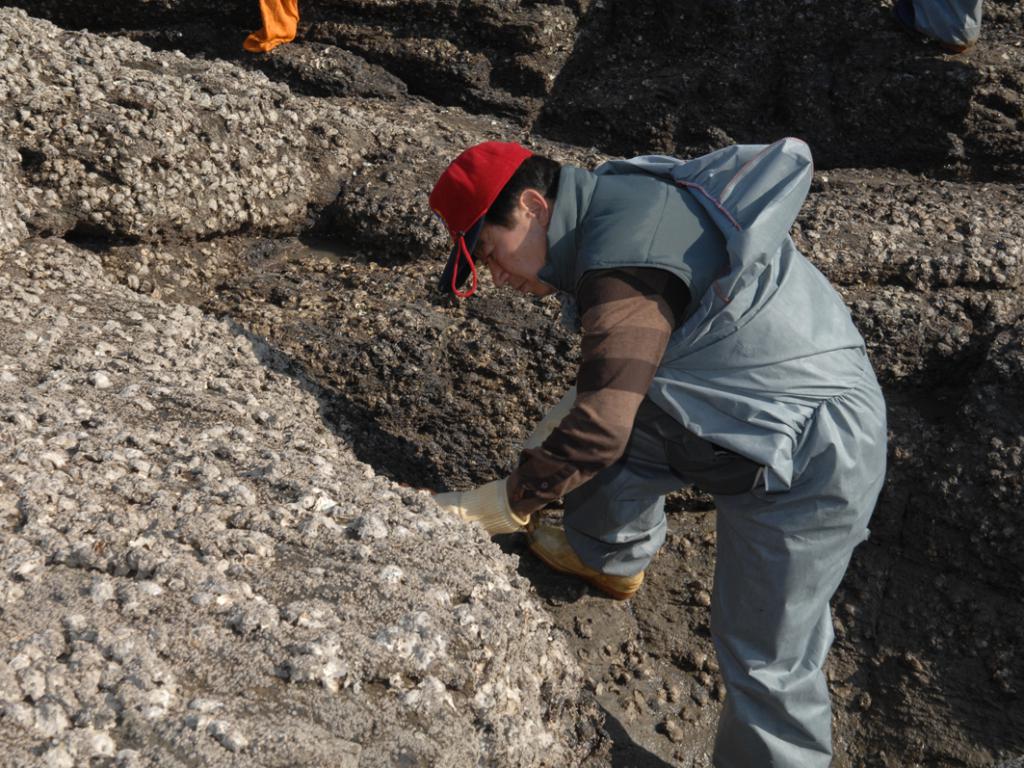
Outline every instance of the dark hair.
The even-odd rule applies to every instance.
[[[484,216],[486,222],[510,228],[512,221],[512,215],[522,191],[531,188],[542,192],[544,196],[552,200],[556,199],[561,163],[541,155],[532,155],[523,162],[505,185]]]

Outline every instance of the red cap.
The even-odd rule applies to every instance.
[[[516,143],[491,141],[476,145],[464,151],[451,163],[438,180],[429,196],[429,205],[445,223],[454,245],[440,280],[440,290],[449,290],[462,299],[475,293],[477,285],[476,269],[471,254],[481,227],[484,215],[524,160],[531,156],[532,152]],[[471,288],[465,292],[458,290],[471,273],[473,279]]]

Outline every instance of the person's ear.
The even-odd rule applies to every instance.
[[[527,188],[521,192],[519,202],[527,214],[538,219],[543,226],[547,226],[550,220],[551,212],[551,202],[539,191],[532,188]]]

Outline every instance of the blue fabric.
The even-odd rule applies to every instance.
[[[726,238],[730,269],[700,298],[700,307],[674,334],[648,394],[651,399],[695,434],[766,466],[767,490],[787,489],[793,479],[793,455],[797,441],[820,403],[864,382],[868,386],[877,386],[865,356],[863,341],[840,297],[826,280],[797,250],[787,234],[808,191],[813,170],[807,145],[792,138],[767,146],[734,146],[684,163],[671,157],[651,156],[605,164],[597,173],[650,173],[689,187]]]
[[[914,16],[914,24],[916,29],[927,36],[952,45],[965,46],[975,44],[980,34],[982,15],[982,0],[913,0]]]
[[[565,513],[563,523],[570,545],[584,563],[605,573],[628,576],[643,571],[665,541],[664,494],[680,489],[687,482],[669,468],[663,440],[642,421],[635,425],[625,457],[564,497]]]
[[[699,307],[673,335],[647,396],[666,420],[764,471],[750,491],[716,494],[718,544],[711,628],[728,694],[720,725],[713,763],[721,768],[757,766],[826,767],[831,757],[830,710],[822,664],[832,640],[829,600],[841,579],[854,547],[867,536],[867,524],[884,480],[886,450],[885,404],[859,335],[842,300],[825,278],[797,251],[788,233],[808,191],[812,173],[810,154],[803,142],[787,139],[768,146],[735,146],[686,162],[656,155],[604,164],[597,174],[647,174],[686,187],[724,237],[728,265],[699,299]],[[672,441],[650,409],[641,409],[626,456],[566,498],[566,533],[582,561],[611,573],[630,574],[643,570],[664,539],[663,494],[701,479],[672,468]],[[593,190],[583,178],[581,188],[560,187],[549,235],[549,273],[563,276],[606,266],[601,248],[577,249]],[[638,253],[632,266],[651,266],[648,254]],[[559,217],[564,191],[573,211]],[[617,266],[630,256],[617,252]]]
[[[664,494],[695,484],[708,491],[728,489],[728,493],[741,493],[751,489],[760,475],[760,467],[744,458],[721,450],[689,432],[650,400],[645,400],[640,407],[623,458],[565,497],[564,525],[569,541],[583,562],[598,570],[618,575],[633,575],[645,569],[663,543],[665,535]]]
[[[845,573],[853,548],[868,536],[867,524],[884,480],[886,452],[884,406],[879,390],[864,386],[824,403],[807,431],[796,481],[788,491],[772,494],[760,488],[739,496],[716,495],[717,523],[715,584],[712,599],[712,636],[728,694],[720,719],[713,763],[720,768],[742,768],[753,765],[828,768],[831,756],[831,716],[827,683],[822,668],[833,637],[829,601]],[[846,437],[851,434],[874,437],[853,442]]]

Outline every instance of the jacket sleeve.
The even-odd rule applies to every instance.
[[[577,377],[577,399],[567,415],[540,447],[524,450],[508,484],[510,505],[517,513],[526,514],[566,495],[623,456],[637,412],[663,356],[671,333],[682,318],[690,294],[681,279],[664,270],[645,268],[639,269],[597,271],[585,277],[578,292],[582,325],[581,362]]]

